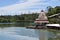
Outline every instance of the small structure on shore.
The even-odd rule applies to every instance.
[[[36,25],[32,26],[28,26],[27,28],[31,28],[35,29],[46,28],[46,24],[49,23],[48,19],[45,12],[42,10],[41,11],[39,14],[38,18],[35,19],[34,24]]]
[[[45,12],[42,10],[41,11],[39,14],[38,18],[35,19],[34,24],[36,25],[32,26],[28,26],[27,28],[35,29],[39,29],[48,28],[52,28],[50,29],[54,28],[53,29],[59,28],[58,29],[60,28],[60,26],[59,24],[48,24],[49,22]],[[52,25],[53,25],[53,26],[52,27]],[[59,27],[58,27],[58,26],[59,26]]]
[[[43,25],[44,24],[50,23],[49,22],[45,12],[42,10],[39,14],[38,18],[35,20],[35,23],[37,23],[37,22]]]

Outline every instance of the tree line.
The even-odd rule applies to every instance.
[[[21,22],[21,20],[25,20],[26,21],[30,20],[34,20],[38,17],[39,13],[34,13],[28,14],[30,13],[27,14],[15,15],[14,16],[8,15],[9,16],[5,15],[6,16],[1,15],[0,18],[0,23],[9,22]],[[47,17],[54,14],[60,13],[60,6],[57,6],[53,8],[54,7],[48,6],[47,9],[47,15],[46,13]],[[54,17],[52,18],[48,18],[51,24],[52,23],[58,23],[58,20]],[[60,17],[59,15],[58,18]]]
[[[47,16],[51,16],[51,15],[60,13],[60,6],[57,6],[53,8],[54,7],[49,6],[48,8],[47,6],[47,12],[48,10]],[[59,19],[60,21],[60,16],[56,16],[52,18],[48,18],[51,24],[52,23],[60,23]]]

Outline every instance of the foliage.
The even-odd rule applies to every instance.
[[[16,15],[12,16],[10,15],[6,16],[2,16],[1,14],[0,19],[0,23],[3,22],[3,23],[6,22],[17,22],[28,21],[32,21],[36,19],[38,15],[38,13],[31,13],[33,14],[28,14]]]
[[[39,13],[33,13],[29,14],[30,13],[27,14],[15,15],[14,16],[8,15],[9,16],[5,15],[6,16],[1,15],[0,18],[0,22],[4,22],[2,23],[7,22],[16,22],[29,21],[33,21],[37,18]],[[52,15],[55,14],[60,13],[60,6],[57,6],[53,8],[54,7],[48,6],[47,8],[48,12],[47,13],[47,17]],[[54,17],[52,18],[48,18],[51,24],[52,23],[58,23],[58,20]],[[56,18],[60,18],[60,16],[58,17]]]
[[[53,7],[51,7],[51,6],[47,7],[48,13],[47,13],[47,16],[50,16],[58,13],[60,13],[60,6],[57,6],[53,8]],[[50,23],[60,23],[60,21],[59,21],[60,19],[58,15],[57,17],[49,18]],[[58,20],[59,19],[59,20]]]

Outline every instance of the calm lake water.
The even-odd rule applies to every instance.
[[[45,39],[46,40],[60,40],[60,30],[47,29],[28,29],[22,26],[17,26],[20,24],[16,25],[11,25],[13,24],[9,25],[11,24],[0,24],[0,40],[40,40],[42,36],[44,38],[45,35]],[[43,35],[41,34],[45,34]]]

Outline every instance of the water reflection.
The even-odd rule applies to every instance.
[[[20,25],[19,27],[19,23],[17,24],[0,24],[0,28],[1,26],[0,31],[0,40],[60,40],[60,31],[59,30],[47,29],[26,29],[25,26],[24,28],[22,24],[22,26]]]
[[[31,25],[29,24],[33,22],[18,22],[16,23],[0,23],[0,27],[14,27],[12,26],[17,27],[25,27]]]
[[[1,29],[0,27],[0,40],[38,40],[37,36],[35,32],[36,31],[32,29],[32,30],[24,28],[18,27],[6,27],[8,28],[6,28]]]
[[[36,29],[35,31],[37,32],[39,40],[48,40],[48,31],[45,29]]]
[[[49,40],[60,40],[60,30],[56,30],[50,29],[49,31],[48,29],[49,35]]]

